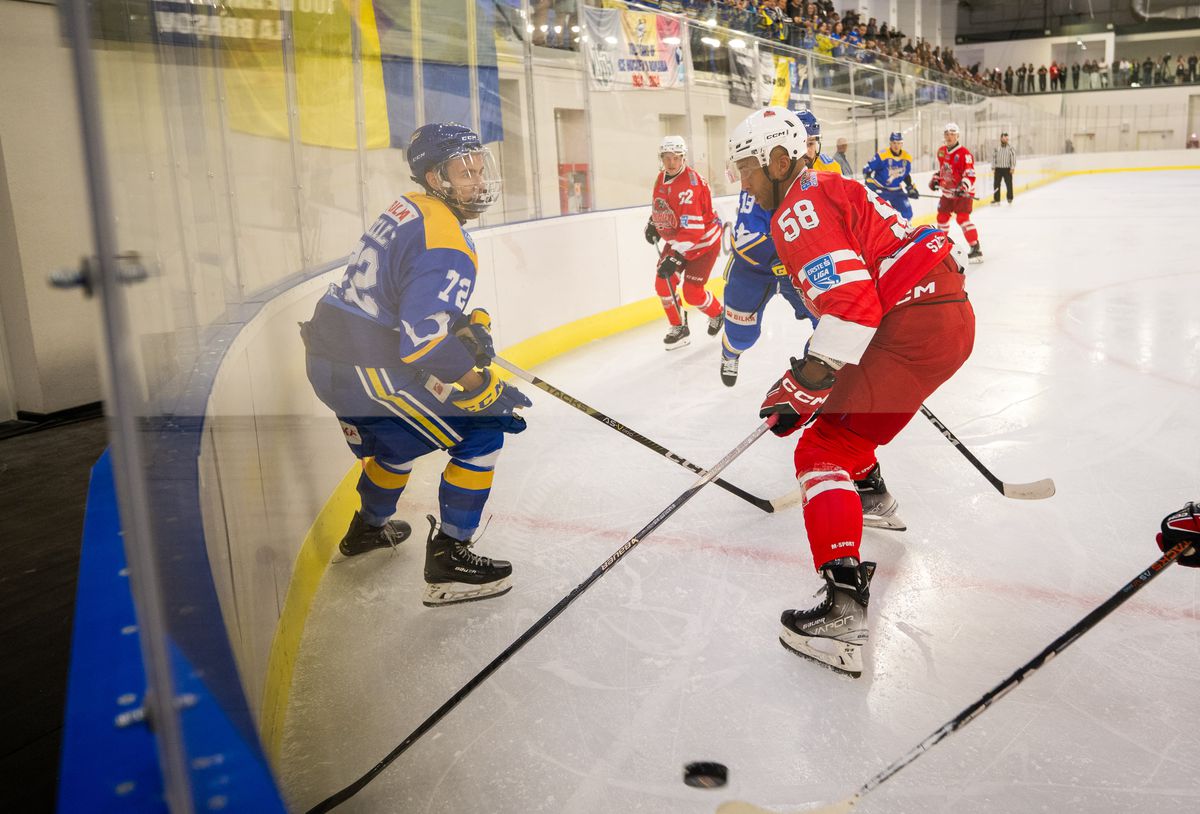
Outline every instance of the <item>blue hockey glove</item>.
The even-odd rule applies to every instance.
[[[656,271],[658,277],[669,280],[673,275],[683,270],[685,262],[682,256],[673,251],[669,251],[661,258]]]
[[[913,199],[917,199],[921,196],[915,185],[911,184],[907,188],[906,194],[908,198]]]
[[[1184,508],[1170,514],[1162,521],[1161,531],[1157,536],[1157,542],[1160,548],[1164,552],[1182,542],[1189,542],[1192,546],[1177,558],[1178,564],[1189,567],[1200,567],[1200,504],[1189,502]]]
[[[468,315],[464,315],[455,324],[454,332],[467,349],[475,358],[476,367],[485,368],[490,364],[495,355],[493,340],[490,332],[491,326],[490,316],[487,311],[481,308],[476,308]]]

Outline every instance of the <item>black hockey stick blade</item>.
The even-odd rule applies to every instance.
[[[962,443],[923,403],[919,410],[963,456],[1003,495],[1012,499],[1033,500],[1045,499],[1054,495],[1056,490],[1053,480],[1048,478],[1029,483],[1011,484],[999,479],[981,462]]]
[[[493,360],[496,365],[602,423],[610,428],[696,474],[701,475],[705,474],[705,470],[665,448],[634,430],[557,388],[535,375],[496,355]],[[767,513],[773,513],[777,507],[774,502],[756,496],[720,478],[715,478],[712,483]]]
[[[845,814],[855,807],[860,800],[954,732],[964,727],[1071,645],[1181,557],[1193,553],[1191,541],[1184,540],[1164,552],[1160,558],[1122,587],[1119,591],[1093,610],[1016,671],[861,786],[852,794],[838,802],[787,813],[792,814]],[[717,814],[776,814],[753,804],[741,801],[727,801],[717,809]]]
[[[630,551],[649,536],[693,497],[719,473],[763,435],[777,421],[777,416],[771,416],[648,523],[611,555],[582,582],[537,620],[427,718],[376,765],[352,783],[326,798],[308,810],[307,814],[324,814],[352,798],[448,714],[526,644],[534,638]]]

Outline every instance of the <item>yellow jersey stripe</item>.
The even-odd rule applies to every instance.
[[[442,340],[446,339],[449,334],[433,338],[425,346],[411,354],[402,358],[402,361],[408,365],[421,358],[439,344]]]
[[[413,419],[440,443],[447,447],[454,446],[456,442],[447,436],[445,432],[408,402],[397,395],[387,391],[380,378],[379,370],[375,368],[364,368],[365,371],[376,398],[396,407],[406,415]]]
[[[406,197],[420,210],[425,221],[425,240],[427,249],[451,249],[460,251],[468,256],[475,267],[479,265],[476,253],[469,245],[461,225],[457,218],[443,201],[424,194],[414,194]]]
[[[464,468],[450,461],[444,470],[443,477],[448,484],[459,488],[473,490],[486,490],[491,488],[494,475],[494,470],[480,471]]]
[[[743,252],[748,251],[766,240],[768,236],[764,235],[747,246],[741,247],[734,246],[734,252],[750,263],[755,265],[755,261]]]

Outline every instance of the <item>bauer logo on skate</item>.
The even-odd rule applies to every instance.
[[[831,255],[826,254],[810,262],[803,267],[804,274],[811,284],[820,291],[825,291],[840,283],[841,279],[835,270],[835,264]]]

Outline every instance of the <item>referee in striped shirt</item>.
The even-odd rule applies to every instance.
[[[1000,134],[1000,145],[994,149],[992,165],[993,169],[994,195],[992,205],[1000,204],[1001,182],[1003,180],[1007,188],[1007,201],[1010,205],[1013,200],[1013,174],[1016,160],[1015,149],[1009,144],[1007,132]]]

